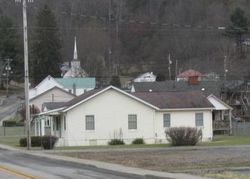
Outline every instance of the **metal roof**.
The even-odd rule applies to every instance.
[[[87,77],[83,78],[55,78],[56,81],[63,86],[68,89],[73,88],[73,84],[74,86],[75,84],[76,88],[95,88],[96,83],[96,79],[93,77]]]

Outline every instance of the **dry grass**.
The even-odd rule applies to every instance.
[[[108,152],[110,151],[102,152],[90,152],[70,153],[66,153],[63,155],[79,158],[102,161],[120,164],[128,166],[163,171],[169,171],[173,172],[187,170],[195,170],[222,167],[231,167],[250,166],[250,153],[249,148],[238,148],[230,149],[224,148],[222,149],[209,149],[187,150],[152,150],[128,151],[130,150],[122,151],[116,151]]]
[[[217,179],[248,179],[250,178],[250,174],[242,174],[238,173],[226,172],[222,172],[220,173],[210,173],[203,175],[206,177]]]

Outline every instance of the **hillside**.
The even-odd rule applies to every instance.
[[[242,7],[250,20],[249,0],[243,0],[146,0],[34,0],[34,3],[29,4],[28,10],[30,43],[32,40],[32,35],[36,27],[35,18],[38,10],[46,3],[52,8],[57,18],[63,43],[63,61],[68,61],[72,59],[73,53],[73,44],[74,36],[77,36],[78,44],[79,58],[81,59],[83,68],[92,76],[103,77],[108,77],[117,72],[121,75],[134,76],[139,73],[146,71],[153,71],[156,73],[164,73],[167,77],[168,59],[169,52],[173,62],[172,73],[175,74],[175,61],[178,60],[178,71],[182,71],[189,68],[193,68],[204,73],[214,71],[223,76],[224,70],[224,56],[227,56],[227,61],[228,75],[234,78],[241,78],[249,74],[249,51],[250,45],[243,48],[247,55],[243,58],[238,58],[235,54],[235,43],[233,39],[229,39],[219,27],[227,27],[230,23],[230,14],[237,7]],[[0,14],[13,17],[21,33],[21,5],[12,0],[0,0]]]

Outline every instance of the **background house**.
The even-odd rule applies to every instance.
[[[76,96],[71,93],[68,92],[63,89],[56,86],[34,97],[29,100],[30,104],[31,105],[35,105],[41,112],[43,108],[43,103],[52,102],[66,102],[71,100],[76,97]]]
[[[199,91],[203,93],[204,95],[209,96],[210,94],[214,94],[215,96],[220,97],[221,95],[223,84],[222,82],[218,81],[199,81],[199,82],[195,84],[191,84],[186,81],[177,81],[170,80],[166,81],[152,82],[142,83],[144,82],[138,83],[133,83],[131,89],[132,92],[140,92],[153,91],[157,92],[164,91]]]
[[[180,126],[198,127],[202,129],[203,133],[203,140],[211,140],[213,136],[212,125],[212,105],[201,92],[150,92],[128,93],[112,86],[99,90],[92,90],[64,104],[64,107],[39,114],[53,116],[52,122],[53,126],[52,133],[60,138],[58,145],[65,146],[90,145],[106,145],[109,140],[116,138],[122,138],[126,143],[130,143],[136,138],[143,138],[148,143],[162,143],[166,142],[165,129],[169,127]]]
[[[41,82],[35,87],[29,90],[29,95],[30,99],[34,98],[35,96],[39,95],[52,88],[56,86],[57,87],[61,88],[75,95],[80,95],[87,91],[94,89],[96,84],[96,81],[94,77],[78,78],[54,78],[49,75]]]
[[[190,69],[188,70],[183,72],[177,75],[177,76],[176,80],[179,81],[187,81],[191,84],[196,84],[199,80],[200,82],[202,74],[199,72],[192,69]]]
[[[133,80],[133,82],[152,82],[156,81],[156,75],[153,74],[153,72],[148,72],[143,74],[142,74],[138,76],[138,77]]]

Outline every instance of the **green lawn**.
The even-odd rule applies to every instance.
[[[205,177],[207,177],[217,179],[248,179],[250,178],[250,174],[244,173],[237,173],[227,172],[224,172],[220,173],[209,173],[202,175]]]
[[[13,137],[4,137],[0,136],[0,144],[3,144],[11,146],[18,147],[19,145],[19,141],[21,137],[15,137],[17,136]]]
[[[213,141],[209,142],[207,142],[199,143],[198,146],[215,146],[234,145],[250,145],[250,136],[236,136],[220,135],[216,135],[215,137],[214,135]],[[57,147],[56,150],[69,150],[88,149],[93,149],[97,148],[101,149],[101,148],[105,149],[112,148],[148,148],[167,147],[171,147],[171,145],[169,144],[145,144],[141,145],[125,145],[107,146],[81,146],[63,147]]]
[[[216,137],[215,135],[213,141],[209,142],[207,142],[199,143],[198,146],[217,146],[236,145],[250,145],[250,136],[233,136],[221,135],[217,135]],[[141,145],[124,145],[104,146],[82,146],[62,147],[57,147],[56,150],[69,150],[88,149],[98,149],[119,148],[151,148],[164,147],[171,147],[171,145],[169,144],[145,144]],[[0,136],[0,144],[4,144],[12,146],[18,146],[19,144],[19,139],[21,138],[20,136],[6,137]]]
[[[232,145],[250,145],[250,136],[235,136],[221,135],[218,135],[214,136],[214,137],[212,142],[205,142],[198,145],[205,146],[215,146]]]

